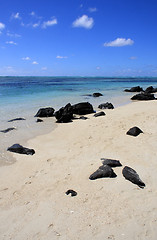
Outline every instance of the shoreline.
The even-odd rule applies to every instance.
[[[35,155],[29,156],[14,154],[17,161],[12,165],[0,168],[0,173],[1,177],[0,186],[1,221],[0,234],[4,240],[9,240],[32,239],[37,240],[52,239],[73,239],[80,240],[85,238],[98,240],[103,239],[125,239],[130,240],[135,239],[156,239],[156,216],[157,212],[156,201],[156,156],[157,129],[156,120],[156,108],[157,100],[146,102],[136,102],[110,110],[104,110],[106,116],[94,118],[92,113],[87,120],[75,120],[70,123],[61,123],[56,125],[59,126],[46,135],[42,135],[28,141],[27,146],[36,150]],[[120,160],[123,166],[113,169],[118,176],[113,179],[106,178],[98,179],[94,181],[89,180],[89,176],[100,166],[102,157]],[[121,172],[124,166],[129,166],[136,170],[140,177],[146,184],[145,189],[141,189],[137,186],[124,179]],[[134,126],[138,126],[145,132],[137,137],[126,136],[127,130]],[[68,189],[73,189],[79,194],[75,197],[67,196],[65,193]]]
[[[57,124],[55,123],[55,119],[54,117],[50,118],[43,118],[44,123],[36,123],[36,118],[34,118],[35,113],[39,110],[39,108],[45,107],[47,106],[40,105],[40,107],[34,107],[29,113],[27,108],[27,112],[21,115],[19,110],[12,116],[9,115],[8,118],[3,119],[1,129],[6,129],[9,127],[15,127],[15,130],[12,131],[8,133],[0,133],[0,139],[2,142],[2,146],[0,146],[0,159],[1,157],[0,163],[0,167],[14,163],[16,161],[14,157],[8,151],[7,153],[7,148],[16,143],[18,143],[26,146],[28,141],[33,138],[34,138],[39,135],[45,135],[45,131],[47,133],[57,127]],[[130,100],[128,98],[128,93],[125,94],[121,96],[113,97],[109,98],[109,102],[111,100],[116,108],[120,106],[126,105],[129,104]],[[95,111],[100,111],[100,109],[98,109],[98,105],[104,101],[102,97],[98,98],[88,97],[84,97],[83,100],[85,102],[92,102]],[[23,117],[27,120],[23,121],[19,121],[11,123],[6,122],[12,118],[16,118],[17,117]],[[63,106],[59,105],[59,101],[56,110],[57,110]],[[76,100],[73,99],[72,103],[74,104],[77,103]],[[68,98],[66,103],[65,101],[65,106],[68,102]],[[82,97],[81,95],[80,98]],[[60,103],[61,105],[61,100]]]

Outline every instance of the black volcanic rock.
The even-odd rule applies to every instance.
[[[69,102],[66,106],[61,108],[57,111],[56,111],[54,115],[57,120],[57,123],[64,123],[71,122],[73,118],[73,108]]]
[[[94,173],[90,175],[89,179],[92,180],[94,180],[100,178],[108,178],[106,177],[113,178],[114,178],[118,175],[116,175],[111,167],[107,165],[103,165],[98,168],[100,169],[97,169]]]
[[[126,89],[123,91],[128,92],[139,92],[144,91],[142,90],[144,89],[139,86],[135,86],[137,87],[133,87],[130,89]]]
[[[71,198],[72,197],[77,195],[77,192],[71,189],[69,189],[68,191],[67,189],[66,195],[67,195],[71,194]]]
[[[106,114],[102,111],[97,113],[96,114],[95,112],[94,117],[105,116]]]
[[[151,87],[146,88],[145,93],[156,93],[157,92],[157,88],[154,88],[153,86],[149,86]]]
[[[145,183],[141,180],[139,176],[135,170],[127,166],[125,166],[122,171],[122,173],[125,178],[126,179],[137,185],[142,188],[146,187],[145,186]]]
[[[39,109],[35,116],[36,117],[42,117],[40,118],[49,117],[53,117],[54,115],[54,110],[55,112],[54,108],[50,107],[46,107],[48,108],[43,108]]]
[[[130,128],[127,132],[126,134],[129,135],[133,136],[137,136],[141,133],[143,133],[143,131],[139,128],[135,126],[135,127]]]
[[[95,97],[99,97],[104,95],[98,92],[95,93],[94,92],[92,96]]]
[[[18,118],[12,119],[7,122],[10,122],[16,121],[27,120],[24,118],[20,118],[22,117]]]
[[[121,167],[122,165],[119,160],[115,160],[111,159],[102,158],[100,159],[104,162],[102,162],[103,165],[107,165],[111,167]]]
[[[37,123],[42,122],[44,121],[42,119],[38,118],[36,121]]]
[[[9,132],[10,131],[15,130],[15,128],[13,127],[9,128],[8,128],[4,130],[1,130],[0,132],[5,133]]]
[[[19,144],[15,144],[13,145],[6,150],[8,151],[21,154],[31,155],[35,154],[35,153],[34,149],[32,149],[26,148],[22,146]]]
[[[131,100],[148,101],[149,100],[155,100],[154,94],[146,93],[139,93],[141,94],[137,94],[132,97]]]
[[[84,116],[80,116],[79,120],[80,119],[83,120],[87,120],[88,118]]]
[[[107,103],[103,103],[98,106],[98,108],[103,109],[114,109],[114,107],[112,103],[105,102]]]
[[[73,114],[84,115],[92,113],[94,113],[93,106],[88,102],[83,102],[76,104],[72,106],[73,110]]]

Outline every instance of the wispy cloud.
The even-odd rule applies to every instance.
[[[134,43],[134,41],[129,38],[128,39],[122,38],[117,38],[116,40],[104,43],[104,46],[107,47],[121,47],[129,45],[133,45]]]
[[[2,29],[3,31],[5,27],[5,23],[4,25],[1,21],[0,24],[0,34],[2,33]]]
[[[35,65],[40,64],[38,62],[34,61],[33,60],[32,64]]]
[[[7,36],[16,38],[20,38],[21,36],[21,35],[14,33],[7,32]]]
[[[92,12],[96,12],[97,10],[96,6],[95,8],[89,8],[88,11],[92,13]]]
[[[30,57],[24,57],[21,59],[27,61],[31,60]]]
[[[15,45],[17,45],[17,43],[13,41],[7,41],[6,44]]]
[[[63,56],[57,55],[56,58],[59,59],[67,59],[68,57],[67,56]]]
[[[102,69],[98,66],[95,68],[98,70]]]
[[[82,27],[87,29],[91,29],[93,27],[94,23],[94,21],[92,17],[91,18],[86,15],[82,15],[84,16],[78,18],[74,21],[72,25],[74,26],[72,27]]]
[[[32,24],[32,27],[35,28],[39,27],[40,26],[40,22]]]
[[[4,25],[1,21],[0,24],[0,31],[4,29],[5,27],[5,23]]]
[[[30,14],[31,16],[35,16],[36,15],[34,11],[33,10]]]
[[[50,27],[57,24],[58,23],[56,18],[53,18],[53,19],[46,21],[45,20],[42,24],[42,28],[43,28],[47,29],[45,28]]]
[[[15,13],[12,13],[11,18],[14,19],[19,19],[20,20],[21,19],[20,14],[19,12]]]

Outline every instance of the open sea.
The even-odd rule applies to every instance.
[[[0,132],[0,165],[11,164],[14,160],[11,154],[5,150],[14,143],[18,143],[26,146],[27,140],[41,134],[45,134],[54,129],[55,127],[55,118],[44,119],[44,122],[40,123],[36,123],[36,119],[34,117],[39,108],[51,106],[57,110],[68,103],[74,104],[83,101],[90,102],[96,110],[99,104],[107,102],[111,102],[116,107],[127,104],[131,102],[130,97],[134,94],[124,92],[124,89],[139,85],[144,89],[150,86],[157,87],[157,78],[117,78],[95,77],[8,77],[0,77],[0,131],[10,127],[14,127],[17,129],[7,133]],[[87,96],[89,94],[91,94],[95,92],[100,92],[104,96],[96,98]],[[24,121],[8,122],[8,120],[18,117],[22,117],[26,119]]]

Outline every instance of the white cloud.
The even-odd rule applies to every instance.
[[[38,62],[34,61],[33,60],[32,64],[35,65],[40,64]]]
[[[91,29],[93,26],[94,22],[93,18],[89,18],[87,15],[83,15],[83,16],[77,19],[73,22],[73,27],[82,27],[87,29]]]
[[[21,36],[21,35],[13,33],[7,32],[7,36],[16,38],[20,38]]]
[[[65,56],[61,56],[57,55],[56,58],[59,59],[65,59],[69,57]]]
[[[35,28],[39,27],[40,25],[39,21],[38,23],[33,24],[32,27]]]
[[[43,22],[42,27],[42,28],[46,28],[57,24],[57,20],[55,17],[54,19]]]
[[[23,57],[22,60],[26,60],[27,61],[31,60],[30,57]]]
[[[96,6],[95,8],[89,8],[88,11],[92,13],[92,12],[96,12],[97,10]]]
[[[4,24],[0,22],[0,31],[4,29],[5,28],[5,24]]]
[[[15,45],[16,45],[18,44],[13,41],[7,41],[6,44]]]
[[[15,15],[13,12],[12,17],[14,19],[21,19],[19,12],[18,11]]]
[[[102,69],[98,66],[95,68],[98,70]]]
[[[134,41],[129,38],[128,39],[122,38],[117,38],[116,40],[104,43],[104,46],[107,47],[120,47],[129,45],[133,45],[134,43]]]
[[[33,10],[30,14],[31,16],[35,16],[35,12]]]

